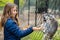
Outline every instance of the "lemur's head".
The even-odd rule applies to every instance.
[[[43,17],[43,21],[50,23],[55,20],[55,16],[51,14],[44,14]]]

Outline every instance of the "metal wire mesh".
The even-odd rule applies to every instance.
[[[36,15],[35,11],[37,11],[36,8],[36,1],[38,0],[26,0],[24,5],[22,9],[20,9],[20,13],[22,13],[19,15],[22,15],[22,20],[24,21],[29,25],[34,24],[32,25],[36,26],[40,25],[42,21],[42,16],[41,18],[42,14],[38,14],[38,12]],[[60,0],[47,0],[48,4],[48,12],[54,14],[55,15],[56,14],[56,10],[60,10],[59,7],[60,7],[59,2]],[[43,33],[40,31],[34,31],[33,33],[21,39],[24,40],[42,40]],[[55,35],[54,34],[53,40],[60,40],[59,38],[60,36],[60,32],[59,34],[60,31],[58,30]],[[50,12],[50,10],[51,10],[51,11]],[[54,12],[54,10],[55,10],[55,11]],[[58,13],[57,12],[57,14],[58,14]],[[58,38],[57,39],[57,37],[58,37]]]

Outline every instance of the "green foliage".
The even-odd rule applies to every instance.
[[[3,6],[7,3],[14,3],[14,0],[0,0],[0,6]]]
[[[37,0],[37,7],[39,8],[46,7],[46,2],[45,1],[47,0]]]
[[[25,0],[19,0],[19,3],[20,7],[24,7],[22,6],[25,4]]]
[[[60,0],[49,0],[49,5],[48,3],[49,7],[50,8],[56,10],[56,9],[60,9]]]

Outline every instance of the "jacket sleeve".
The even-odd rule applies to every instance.
[[[7,21],[5,25],[6,25],[6,27],[7,31],[13,34],[14,36],[22,38],[20,37],[22,37],[26,36],[31,33],[33,32],[32,26],[29,28],[25,30],[23,30],[19,29],[18,25],[14,22],[12,20],[8,20],[10,21]]]

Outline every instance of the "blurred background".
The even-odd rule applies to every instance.
[[[3,13],[3,10],[6,3],[13,3],[17,4],[19,12],[19,16],[20,22],[21,25],[19,26],[23,27],[27,25],[31,25],[31,24],[35,26],[38,26],[39,23],[39,26],[42,22],[42,18],[43,12],[48,13],[49,13],[53,14],[56,18],[56,19],[58,22],[58,27],[59,25],[58,29],[53,38],[53,40],[60,40],[60,0],[0,0],[0,20]],[[43,35],[44,34],[40,31],[34,31],[34,32],[27,36],[21,39],[24,40],[41,40]],[[0,40],[3,40],[3,35],[4,37],[3,33],[3,29],[1,32],[0,30]]]

